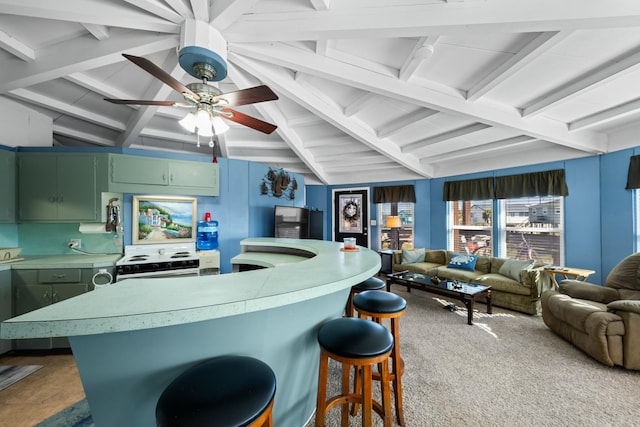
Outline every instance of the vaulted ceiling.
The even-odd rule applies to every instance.
[[[590,156],[640,145],[640,2],[633,0],[85,0],[0,0],[0,94],[53,118],[54,146],[126,147],[209,154],[208,140],[201,143],[177,123],[186,113],[183,108],[167,106],[113,105],[102,98],[141,99],[182,101],[181,95],[125,58],[122,53],[145,57],[183,83],[198,82],[178,65],[178,51],[190,42],[185,33],[219,34],[226,44],[229,75],[216,85],[225,93],[266,83],[280,99],[236,108],[279,127],[269,136],[230,121],[230,131],[217,138],[218,149],[223,157],[253,161],[304,175],[306,183],[345,184],[430,178]]]

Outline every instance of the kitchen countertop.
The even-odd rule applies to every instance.
[[[123,256],[120,254],[96,255],[72,254],[74,255],[44,255],[22,256],[23,260],[2,264],[2,266],[8,266],[12,269],[31,269],[54,268],[95,268],[110,267],[114,265],[116,261]]]
[[[380,266],[380,256],[366,247],[356,252],[342,252],[340,243],[325,241],[270,238],[252,238],[241,241],[243,247],[259,247],[308,252],[316,255],[311,258],[266,269],[231,274],[164,278],[130,279],[9,319],[0,325],[0,338],[33,338],[87,335],[137,330],[184,324],[230,316],[278,307],[330,294],[350,287],[376,274]],[[44,266],[79,265],[93,266],[105,260],[82,261],[82,255],[75,257],[77,264],[70,264],[70,256],[52,257],[40,257],[14,264],[12,268],[40,268]]]

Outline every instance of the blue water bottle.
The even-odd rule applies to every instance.
[[[206,212],[205,215],[204,220],[198,222],[197,231],[197,250],[210,250],[218,248],[218,221],[211,220],[210,212]]]

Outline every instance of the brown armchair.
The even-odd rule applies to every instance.
[[[622,260],[611,272],[602,286],[574,280],[564,280],[560,282],[558,291],[554,290],[544,291],[541,299],[543,320],[545,324],[557,334],[573,344],[603,364],[610,366],[618,365],[628,369],[640,370],[640,253],[636,253]]]

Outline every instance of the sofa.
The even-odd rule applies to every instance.
[[[619,366],[629,369],[640,370],[640,252],[627,257],[617,264],[607,277],[603,286],[581,281],[565,279],[560,282],[558,290],[545,291],[541,297],[543,322],[558,335],[598,361],[608,366]]]
[[[393,251],[392,272],[410,271],[450,280],[458,280],[490,286],[492,290],[492,304],[498,306],[525,313],[535,315],[541,315],[541,306],[540,299],[543,292],[553,287],[550,277],[544,270],[544,264],[528,260],[518,260],[479,255],[458,254],[451,251],[431,249],[420,249],[408,250],[404,249]],[[463,263],[475,257],[473,265]]]

